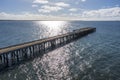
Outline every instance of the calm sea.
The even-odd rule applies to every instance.
[[[71,43],[64,46],[48,53],[43,55],[42,57],[34,59],[33,61],[29,61],[5,72],[1,73],[0,74],[0,80],[120,80],[120,22],[118,21],[0,21],[0,48],[31,41],[49,37],[68,32],[73,31],[71,30],[78,29],[84,27],[96,27],[96,32],[89,35]]]

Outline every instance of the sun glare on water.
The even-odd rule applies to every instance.
[[[36,23],[42,25],[42,27],[44,27],[47,31],[47,32],[51,33],[48,35],[53,36],[58,35],[65,32],[65,28],[67,27],[67,22],[65,21],[40,21]]]
[[[64,21],[40,21],[41,24],[47,26],[45,27],[56,29],[56,30],[61,28],[61,26],[62,28],[64,24],[65,26],[66,22]]]

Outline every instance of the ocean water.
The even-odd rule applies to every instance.
[[[73,30],[85,27],[96,27],[96,32],[95,32],[75,41],[68,44],[55,50],[43,55],[42,57],[35,58],[34,60],[23,63],[25,64],[20,64],[20,65],[3,72],[3,70],[0,74],[0,80],[120,80],[120,22],[118,21],[0,21],[0,48],[31,41],[49,37],[69,32]]]

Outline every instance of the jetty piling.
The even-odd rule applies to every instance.
[[[22,61],[31,59],[37,57],[42,54],[45,54],[43,53],[50,51],[48,50],[52,50],[58,47],[63,45],[64,44],[70,43],[72,41],[82,37],[86,35],[95,31],[96,29],[97,28],[86,27],[88,28],[83,28],[75,30],[72,32],[71,32],[64,34],[52,37],[47,38],[34,41],[21,44],[10,46],[5,48],[1,48],[0,51],[0,70],[1,70],[7,67],[17,64]]]

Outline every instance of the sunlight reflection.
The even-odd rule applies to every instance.
[[[66,47],[62,47],[57,50],[55,50],[51,52],[48,53],[50,54],[43,54],[45,55],[41,57],[43,58],[35,59],[32,63],[35,71],[37,71],[36,73],[38,78],[41,80],[63,80],[63,78],[65,79],[70,78],[70,74],[68,73],[70,73],[68,64],[67,63],[67,62],[70,58],[69,52],[70,54],[70,48],[65,48],[70,46],[68,44]],[[65,51],[67,50],[68,52]]]
[[[65,33],[66,32],[65,28],[68,26],[66,21],[40,21],[36,23],[38,24],[43,27],[44,27],[46,31],[44,35],[48,35],[50,36],[48,37],[53,36]]]
[[[57,30],[63,27],[64,24],[65,26],[66,22],[64,21],[40,21],[41,24],[50,28]]]

